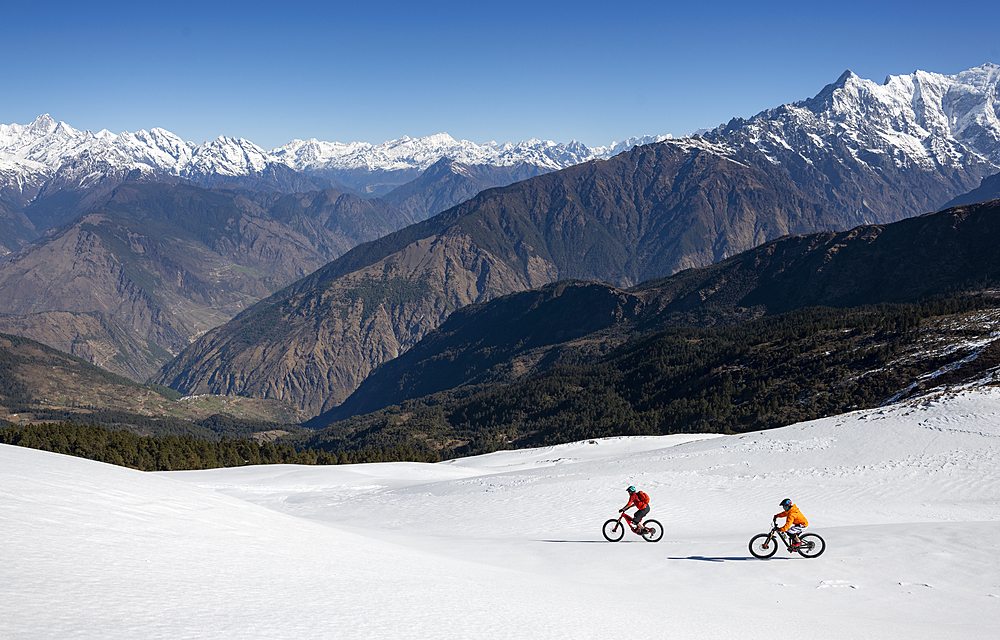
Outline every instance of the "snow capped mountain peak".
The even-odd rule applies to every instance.
[[[996,90],[1000,82],[1000,66],[989,63],[951,76],[923,71],[901,76],[888,76],[881,85],[859,77],[849,70],[813,98],[761,112],[748,121],[737,119],[707,134],[713,140],[738,147],[752,146],[774,159],[791,148],[806,162],[817,162],[826,148],[845,146],[855,162],[868,164],[877,158],[890,158],[897,167],[912,166],[926,170],[978,163],[1000,168],[1000,104]]]
[[[420,138],[402,137],[377,144],[362,142],[346,143],[296,139],[269,152],[248,140],[223,136],[197,146],[162,128],[121,133],[80,131],[43,113],[28,125],[0,125],[0,159],[7,174],[24,183],[29,174],[36,183],[50,177],[96,176],[106,171],[125,172],[138,169],[148,176],[158,173],[206,181],[259,174],[270,165],[283,165],[294,170],[325,177],[423,171],[444,157],[463,164],[505,166],[531,165],[544,170],[556,170],[590,160],[610,158],[635,146],[672,139],[666,135],[635,137],[594,148],[577,141],[562,143],[537,139],[479,144],[443,132]],[[931,171],[950,167],[982,165],[976,172],[986,175],[1000,169],[1000,65],[987,63],[951,76],[918,70],[908,75],[888,76],[880,86],[847,70],[812,98],[761,112],[748,120],[738,119],[703,134],[704,141],[689,143],[731,156],[740,149],[759,151],[774,163],[789,152],[807,164],[821,161],[833,148],[845,150],[853,162],[866,165],[888,159],[898,167],[916,167]]]
[[[518,142],[477,144],[466,140],[457,140],[443,132],[421,138],[403,137],[377,144],[363,142],[341,143],[316,140],[294,140],[268,152],[247,139],[221,136],[199,145],[189,142],[162,128],[114,134],[104,129],[97,134],[79,131],[42,113],[29,125],[0,125],[0,158],[8,165],[21,168],[14,172],[42,172],[50,177],[57,175],[72,179],[72,175],[95,177],[108,171],[127,172],[139,169],[145,176],[160,173],[198,180],[215,179],[211,176],[236,177],[258,174],[271,164],[280,164],[305,173],[326,173],[340,171],[382,172],[424,170],[445,156],[467,165],[488,164],[503,166],[530,164],[552,171],[595,158],[609,157],[632,146],[665,139],[670,136],[644,137],[593,149],[576,141],[566,144],[534,139]]]
[[[442,145],[449,144],[455,144],[456,141],[446,132],[442,132],[437,134],[430,136],[424,139],[427,143],[442,144]]]
[[[60,124],[53,120],[50,115],[46,113],[38,116],[31,124],[27,126],[27,129],[34,133],[41,135],[45,135],[53,132]]]

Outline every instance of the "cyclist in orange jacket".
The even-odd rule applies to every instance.
[[[801,542],[798,535],[808,526],[808,521],[798,508],[789,498],[786,498],[779,503],[783,510],[782,512],[774,516],[775,518],[786,517],[786,522],[780,531],[786,531],[791,535],[792,546],[799,546]]]
[[[637,510],[632,517],[633,522],[640,533],[645,529],[640,523],[642,519],[649,513],[649,497],[645,492],[637,491],[634,486],[630,486],[627,490],[630,495],[629,503],[619,511],[620,513],[633,506],[635,506]]]

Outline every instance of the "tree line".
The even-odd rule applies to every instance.
[[[248,438],[209,440],[191,435],[141,436],[123,429],[113,429],[97,424],[83,425],[69,422],[9,425],[0,429],[0,444],[8,444],[79,457],[145,471],[175,471],[272,464],[326,465],[403,461],[438,462],[441,456],[427,449],[415,449],[405,444],[384,448],[367,447],[355,450],[334,452],[311,449],[297,450],[292,445],[275,442],[258,442]]]

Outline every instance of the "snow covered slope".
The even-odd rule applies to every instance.
[[[317,468],[280,466],[150,474],[14,447],[0,446],[0,567],[0,637],[161,638],[371,637],[376,638],[593,638],[636,631],[668,638],[768,638],[794,629],[808,638],[994,638],[1000,617],[1000,389],[989,388],[795,425],[773,431],[740,435],[607,439],[476,457],[432,465],[401,463]],[[755,560],[746,552],[749,538],[766,527],[786,495],[797,503],[829,545],[823,557],[809,560],[780,551],[772,561]],[[629,483],[652,495],[652,516],[667,526],[662,542],[650,544],[630,534],[619,544],[603,541],[600,525],[624,504]]]

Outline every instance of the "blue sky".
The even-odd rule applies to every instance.
[[[78,129],[129,131],[162,127],[196,144],[222,135],[247,138],[268,150],[295,138],[378,143],[406,135],[417,137],[443,132],[479,143],[537,138],[566,142],[575,139],[593,146],[641,134],[685,134],[816,94],[846,69],[876,81],[919,69],[950,74],[988,62],[1000,63],[1000,2],[839,2],[821,6],[803,2],[606,2],[541,0],[505,2],[304,2],[297,0],[222,2],[182,0],[154,5],[141,2],[49,2],[0,6],[0,53],[3,63],[0,97],[0,124],[27,123],[43,112]]]

